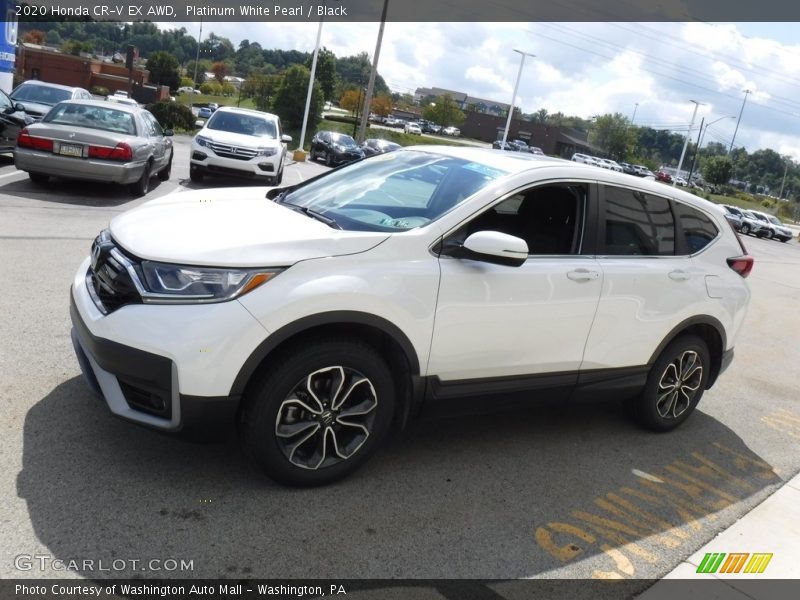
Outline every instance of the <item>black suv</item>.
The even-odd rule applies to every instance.
[[[310,155],[311,160],[324,159],[326,165],[333,166],[357,160],[363,159],[365,155],[363,151],[351,136],[333,131],[321,131],[316,133],[311,142]]]

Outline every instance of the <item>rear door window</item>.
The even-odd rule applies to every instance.
[[[712,220],[701,211],[680,202],[675,202],[674,206],[676,217],[679,223],[681,254],[693,254],[702,250],[716,238],[719,232]]]

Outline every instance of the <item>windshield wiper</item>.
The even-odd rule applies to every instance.
[[[307,207],[297,205],[286,202],[278,202],[295,211],[304,214],[309,217],[318,220],[335,229],[341,230],[342,228],[334,219]]]

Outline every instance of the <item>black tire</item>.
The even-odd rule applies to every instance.
[[[37,172],[29,172],[28,175],[32,183],[39,185],[43,185],[49,183],[49,176],[43,173]]]
[[[687,419],[700,401],[707,384],[710,373],[711,363],[709,350],[704,340],[698,336],[686,334],[672,341],[664,350],[654,364],[648,376],[644,391],[638,396],[628,401],[627,411],[637,423],[644,428],[659,432],[669,431],[677,427]]]
[[[773,232],[770,230],[766,230],[763,235],[762,237],[766,238],[767,239],[772,239],[773,236]]]
[[[350,474],[372,456],[389,431],[394,413],[395,400],[394,381],[386,364],[371,346],[359,341],[326,339],[295,346],[274,362],[248,390],[240,423],[244,444],[256,462],[269,477],[285,485],[308,487],[329,484]],[[367,430],[366,436],[355,424],[342,424],[344,418],[352,419]],[[300,405],[298,399],[314,407],[317,411],[310,411]],[[307,392],[309,379],[315,393],[314,397]],[[335,408],[337,397],[341,400],[339,408]],[[350,415],[343,414],[349,409],[356,411]],[[285,436],[277,435],[280,427]],[[337,388],[339,393],[328,393]],[[329,445],[335,450],[328,452]]]
[[[204,174],[202,170],[190,166],[190,180],[193,182],[202,182],[204,178]]]
[[[742,224],[740,232],[744,235],[749,235],[750,231],[750,226],[745,223],[746,224]]]
[[[170,178],[171,174],[172,163],[173,159],[174,153],[170,155],[170,158],[167,164],[158,174],[158,179],[161,181],[166,181]]]
[[[332,156],[330,152],[326,152],[325,160],[325,164],[330,167],[333,167],[334,165]]]
[[[149,190],[152,165],[148,162],[145,166],[142,174],[139,180],[129,186],[130,193],[135,197],[141,197],[147,194]]]

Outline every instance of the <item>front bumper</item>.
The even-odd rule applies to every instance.
[[[86,281],[87,259],[76,274],[70,296],[70,312],[73,326],[72,339],[80,367],[90,388],[103,398],[112,413],[127,420],[156,429],[173,432],[206,433],[211,428],[218,430],[233,424],[240,397],[231,394],[233,383],[246,360],[267,335],[266,330],[236,301],[203,305],[126,305],[106,315],[97,308],[87,289]]]
[[[40,173],[51,176],[90,181],[124,184],[134,183],[140,179],[144,169],[145,161],[122,163],[82,158],[66,157],[48,152],[44,152],[22,148],[14,148],[14,160],[16,168],[23,171]]]
[[[210,148],[193,143],[190,159],[190,169],[212,174],[251,178],[275,178],[279,174],[284,154],[280,149],[274,156],[258,156],[248,159],[233,158],[218,155]]]

